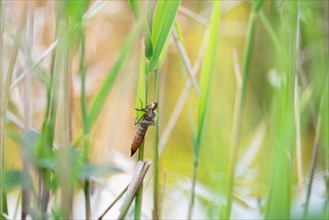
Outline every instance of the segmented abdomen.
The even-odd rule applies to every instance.
[[[142,123],[142,124],[139,125],[135,135],[133,141],[131,148],[131,155],[132,157],[135,152],[136,152],[144,138],[145,135],[148,127],[148,125]]]

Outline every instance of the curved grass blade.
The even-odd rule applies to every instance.
[[[96,0],[95,2],[83,16],[83,20],[85,21],[93,17],[94,16],[106,6],[111,0],[104,0],[106,1],[100,0]]]
[[[137,24],[129,35],[118,56],[116,61],[113,66],[111,70],[108,72],[107,77],[104,81],[104,82],[95,98],[90,111],[88,118],[88,124],[91,128],[99,115],[99,114],[103,107],[105,102],[120,71],[123,65],[126,60],[130,50],[133,46],[134,42],[137,37],[141,27],[142,22],[138,22],[138,24]]]
[[[89,0],[84,0],[86,1],[67,1],[67,6],[66,8],[70,24],[79,24],[82,22],[84,15],[85,12],[89,4]]]
[[[215,65],[215,61],[218,42],[219,27],[220,13],[220,1],[215,1],[213,5],[213,9],[209,29],[209,33],[208,42],[205,48],[205,53],[201,69],[200,88],[201,95],[199,96],[198,103],[197,126],[197,132],[196,136],[193,141],[194,158],[193,171],[192,183],[191,196],[188,213],[188,219],[191,219],[193,210],[195,195],[195,187],[196,183],[198,166],[199,162],[199,155],[200,149],[202,145],[202,138],[205,130],[204,128],[205,120],[207,116],[206,112],[208,104],[208,98],[211,84],[211,80],[213,71]]]
[[[213,71],[215,65],[216,53],[218,42],[218,31],[220,16],[220,5],[219,1],[215,1],[214,3],[212,15],[210,23],[208,43],[205,49],[205,53],[201,69],[200,80],[200,90],[201,94],[198,100],[198,106],[197,127],[198,125],[197,134],[197,146],[201,147],[200,146],[201,142],[201,138],[204,130],[203,129],[206,110],[211,83],[211,79]],[[198,155],[199,149],[195,149],[196,156]]]
[[[150,61],[146,74],[149,75],[154,67],[155,67],[159,59],[161,54],[165,50],[163,50],[167,40],[170,35],[170,32],[180,4],[181,0],[176,0],[174,1],[161,1],[157,2],[157,3],[153,17],[152,36],[152,41],[154,48],[153,55]]]
[[[294,91],[296,67],[296,44],[297,22],[297,3],[299,2],[292,1],[287,3],[286,8],[286,13],[283,14],[281,23],[282,22],[288,25],[282,26],[280,31],[286,33],[286,36],[280,36],[280,42],[282,42],[283,46],[288,49],[288,59],[282,61],[283,57],[278,57],[279,71],[280,69],[282,80],[285,82],[275,94],[277,103],[275,103],[277,111],[275,116],[273,125],[275,134],[274,133],[275,140],[273,146],[273,151],[271,169],[271,177],[270,188],[268,198],[266,214],[265,218],[270,219],[286,219],[290,217],[291,197],[292,168],[293,148],[296,134],[294,112]]]
[[[129,3],[136,21],[141,20],[142,20],[143,24],[143,29],[145,40],[145,46],[146,44],[145,53],[145,57],[149,58],[152,57],[153,53],[153,49],[151,37],[150,28],[148,24],[147,19],[145,16],[145,14],[143,11],[142,5],[140,1],[130,0],[129,1]]]
[[[146,105],[147,100],[146,91],[146,85],[145,66],[145,59],[144,55],[145,51],[145,47],[141,44],[143,43],[141,42],[140,61],[140,66],[138,82],[137,88],[136,107],[136,108],[140,109],[145,107]],[[136,111],[136,119],[138,120],[143,114],[144,113],[140,111]]]

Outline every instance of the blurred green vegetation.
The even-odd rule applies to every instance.
[[[134,205],[134,218],[204,218],[237,219],[241,218],[292,219],[329,218],[328,188],[329,184],[329,46],[328,1],[317,0],[275,1],[131,1],[0,1],[0,81],[1,113],[0,126],[1,186],[0,213],[6,219],[31,217],[35,219],[98,218],[103,211],[95,208],[107,206],[115,197],[123,194],[107,185],[101,186],[100,181],[122,186],[130,182],[116,182],[119,175],[132,179],[136,157],[130,158],[130,148],[136,129],[133,121],[143,115],[133,110],[153,101],[159,101],[157,127],[149,127],[136,160],[151,158],[152,164],[144,183],[137,193]],[[101,200],[93,191],[103,192],[114,191],[114,197]],[[117,218],[118,208],[109,210],[108,218]]]

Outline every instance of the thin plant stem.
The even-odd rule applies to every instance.
[[[161,155],[162,152],[167,141],[168,140],[173,129],[181,112],[186,101],[189,95],[189,91],[190,91],[192,87],[192,83],[190,79],[188,79],[178,99],[167,124],[159,141],[159,154]],[[207,35],[209,34],[205,33],[203,38],[201,48],[200,48],[197,60],[194,64],[192,71],[193,76],[195,77],[199,70],[201,64],[201,60],[203,56],[206,43]]]
[[[207,19],[186,8],[186,7],[181,6],[180,8],[179,6],[179,12],[193,19],[199,23],[205,26],[209,25],[208,24],[208,23]]]
[[[166,179],[167,173],[165,170],[164,172],[162,184],[161,200],[159,203],[159,215],[160,217],[163,209],[164,203],[165,194],[166,184]]]
[[[197,167],[198,165],[194,163],[193,166],[192,182],[191,193],[192,191],[188,210],[188,214],[187,219],[191,219],[193,211],[194,202],[195,198],[195,189],[197,173]],[[193,147],[196,148],[196,141],[195,141],[196,139],[195,134],[196,134],[195,130],[195,126],[192,114],[191,105],[190,101],[188,101],[189,106],[191,106],[187,109],[189,109],[188,114],[189,112],[189,119],[191,131],[192,141]],[[195,154],[194,157],[194,162],[196,162],[197,158]]]
[[[195,156],[194,160],[193,171],[192,180],[191,197],[189,205],[188,214],[188,215],[187,219],[191,219],[194,205],[195,199],[195,190],[197,175],[198,165],[199,161],[199,157],[197,156]]]
[[[37,60],[34,65],[33,64],[32,70],[35,70],[52,51],[56,48],[58,41],[58,39],[54,41],[44,52]],[[19,83],[19,82],[23,80],[27,72],[27,70],[26,70],[16,78],[11,85],[9,89],[10,91],[14,89]]]
[[[3,180],[4,154],[4,128],[5,122],[4,124],[6,108],[1,103],[3,103],[3,96],[4,92],[3,87],[4,77],[5,75],[3,69],[3,39],[4,25],[3,18],[4,20],[3,9],[3,2],[4,1],[0,0],[0,180],[1,182]],[[4,216],[3,202],[4,198],[3,190],[3,186],[4,185],[0,184],[0,218],[3,218]]]
[[[58,46],[59,26],[59,22],[60,14],[59,10],[56,10],[56,21],[55,38],[57,39],[53,44],[56,42],[56,50],[51,50],[52,54],[51,58],[50,71],[49,85],[47,87],[47,104],[44,118],[42,126],[41,137],[42,137],[41,144],[39,148],[39,152],[43,157],[51,151],[54,143],[55,123],[56,119],[57,105],[57,94],[56,92],[58,88],[58,77],[56,71],[57,66],[56,63],[56,58],[59,50]],[[45,169],[39,169],[38,172],[39,184],[38,191],[38,205],[43,217],[46,218],[46,213],[48,206],[50,195],[50,190],[47,184],[51,179],[51,174],[49,170]]]
[[[311,169],[308,186],[307,189],[306,199],[304,211],[304,215],[305,217],[308,213],[309,204],[311,192],[313,184],[314,175],[317,162],[319,147],[319,142],[321,123],[321,116],[319,115],[318,123],[317,124],[316,133],[314,141],[312,157],[311,165]]]
[[[50,122],[55,121],[56,117],[57,96],[54,93],[54,78],[56,78],[54,73],[55,71],[55,60],[57,51],[53,50],[51,61],[51,65],[50,78],[49,85],[47,89],[47,104],[45,116],[44,121],[42,127],[42,136],[51,135],[49,138],[42,138],[43,145],[41,151],[45,152],[50,151],[54,141],[53,132],[54,134],[54,125]],[[46,181],[50,181],[50,174],[47,170],[43,169],[39,169],[39,185],[38,189],[39,201],[39,207],[43,216],[46,211],[49,202],[50,190],[47,188]]]
[[[158,196],[159,192],[159,153],[158,149],[159,139],[159,126],[155,126],[154,137],[153,159],[153,207],[153,211],[152,213],[153,219],[159,219],[159,200]],[[154,72],[154,88],[155,100],[159,102],[159,73],[156,69]]]
[[[283,24],[280,30],[288,34],[280,40],[287,49],[288,53],[278,57],[278,67],[283,73],[281,75],[284,82],[277,91],[275,104],[277,109],[277,112],[273,119],[274,130],[273,137],[273,149],[271,165],[271,179],[269,189],[267,210],[264,218],[289,218],[290,214],[291,194],[291,187],[292,163],[291,158],[294,151],[294,143],[296,139],[295,134],[294,101],[294,92],[296,68],[296,51],[297,5],[297,1],[291,1],[287,7],[289,11],[281,16]]]
[[[89,158],[88,158],[90,146],[89,135],[90,130],[88,120],[88,114],[87,110],[85,85],[86,83],[86,75],[85,54],[85,30],[83,25],[81,25],[80,30],[80,35],[81,39],[80,40],[81,47],[80,62],[81,84],[81,96],[80,101],[82,114],[83,130],[83,136],[84,134],[83,143],[83,148],[82,157],[83,163],[89,162]],[[90,186],[89,181],[88,179],[84,181],[84,187],[85,205],[86,219],[90,219],[91,215],[90,193]]]
[[[310,198],[313,182],[315,171],[315,167],[316,169],[318,154],[320,145],[320,141],[321,123],[321,113],[323,106],[324,99],[325,95],[323,95],[321,100],[319,114],[316,129],[315,133],[315,137],[313,147],[312,157],[311,166],[311,170],[309,178],[309,182],[307,190],[305,205],[304,212],[304,216],[307,216],[308,212]],[[328,79],[327,77],[327,82],[325,83],[328,83]],[[325,94],[325,93],[326,92],[322,93]]]
[[[135,201],[134,219],[140,219],[141,217],[142,202],[143,190],[143,183],[141,183],[137,191]],[[139,147],[138,156],[138,161],[143,161],[144,159],[144,148],[145,140],[143,140]],[[147,104],[148,90],[148,77],[146,77],[145,80],[145,98]],[[141,58],[141,62],[146,62],[145,58]],[[145,69],[144,71],[140,71],[140,74],[145,74]],[[145,64],[141,64],[139,65],[143,65]]]
[[[32,96],[31,98],[32,93],[31,89],[32,77],[31,79],[32,73],[32,69],[30,63],[31,52],[32,48],[33,36],[33,9],[32,2],[27,2],[27,7],[28,13],[27,11],[26,28],[25,26],[26,32],[26,40],[25,53],[26,73],[24,83],[24,96],[25,94],[24,102],[25,100],[24,107],[24,131],[26,132],[32,128]],[[29,190],[23,188],[22,193],[22,209],[21,218],[26,220],[28,210],[30,206],[30,195]],[[23,172],[29,174],[29,162],[27,158],[25,153],[23,151],[22,155],[23,161]]]
[[[141,183],[136,193],[135,202],[134,219],[140,219],[141,217],[142,202],[143,190],[143,183]],[[138,158],[138,161],[143,161],[144,149],[144,139],[139,148]]]
[[[200,88],[201,94],[198,98],[197,123],[197,128],[195,131],[194,126],[191,126],[192,133],[193,151],[194,160],[193,167],[192,185],[191,192],[191,196],[190,205],[188,211],[188,219],[191,219],[193,211],[195,196],[195,191],[198,169],[200,153],[204,137],[205,131],[205,127],[208,115],[207,108],[208,110],[210,88],[212,83],[212,75],[216,60],[218,40],[218,35],[220,15],[220,1],[214,1],[209,26],[209,35],[207,40],[207,44],[205,50],[205,55],[203,58],[200,80]]]
[[[226,207],[225,218],[230,218],[231,211],[232,207],[233,197],[233,193],[235,174],[235,169],[240,141],[240,134],[242,114],[243,110],[243,106],[247,88],[248,77],[249,73],[251,58],[252,50],[254,41],[254,37],[256,29],[255,25],[256,21],[256,14],[253,10],[249,19],[249,23],[247,35],[247,39],[244,53],[243,64],[243,77],[241,90],[238,89],[237,93],[233,123],[232,133],[231,140],[229,155],[228,174],[228,186]]]
[[[182,43],[179,41],[177,32],[175,26],[173,29],[172,35],[173,34],[174,41],[176,44],[178,50],[182,58],[184,64],[186,68],[190,78],[192,82],[192,84],[198,96],[200,95],[200,90],[193,73],[191,65],[186,51]]]
[[[259,14],[258,12],[259,18],[268,34],[271,39],[272,43],[273,43],[274,47],[278,54],[286,54],[287,52],[282,46],[277,36],[277,35],[271,26],[270,23],[264,13],[263,10],[260,10]],[[281,52],[284,51],[283,53]]]
[[[3,177],[4,164],[4,160],[5,142],[4,144],[6,117],[6,112],[9,96],[9,89],[12,81],[12,77],[14,73],[14,70],[16,63],[19,51],[21,33],[25,24],[24,20],[21,20],[16,32],[12,52],[7,69],[7,73],[4,74],[2,59],[3,61],[3,38],[4,26],[3,7],[3,3],[1,0],[0,5],[0,28],[1,33],[0,46],[1,52],[0,59],[1,57],[0,88],[0,96],[1,94],[0,101],[0,139],[1,137],[0,144],[0,181],[2,181]],[[0,218],[4,217],[4,214],[8,214],[7,205],[7,201],[5,192],[3,192],[2,184],[1,184],[0,196],[1,194],[0,203]],[[27,17],[26,16],[26,10],[24,10],[23,18]]]
[[[239,72],[239,66],[238,68],[235,64],[235,72],[237,84],[237,89],[236,94],[234,111],[233,120],[233,124],[231,136],[231,142],[229,154],[229,175],[231,175],[229,181],[229,186],[227,198],[226,217],[229,218],[232,204],[233,196],[233,188],[235,172],[235,166],[237,158],[237,151],[239,139],[239,130],[241,122],[241,95],[242,97],[241,91],[242,93],[241,75]]]
[[[126,192],[128,189],[129,185],[127,185],[122,191],[115,199],[106,209],[100,216],[98,219],[98,220],[102,220],[105,215],[119,200]]]
[[[104,8],[110,1],[111,0],[97,0],[95,1],[94,1],[93,5],[89,7],[88,11],[83,15],[83,21],[86,22],[86,21],[94,16]]]
[[[73,194],[73,182],[70,155],[71,133],[71,114],[72,110],[71,101],[71,80],[69,68],[70,60],[70,55],[71,37],[68,31],[68,16],[66,13],[67,8],[64,2],[59,2],[60,17],[59,18],[59,33],[58,52],[56,55],[56,62],[55,73],[57,76],[57,85],[59,89],[55,92],[59,97],[58,101],[61,105],[61,109],[59,109],[58,126],[59,127],[58,138],[60,147],[57,159],[58,161],[58,169],[61,192],[61,206],[62,216],[64,219],[68,219],[72,218]]]
[[[22,20],[21,23],[17,29],[15,36],[14,43],[12,51],[11,58],[8,65],[7,70],[6,78],[5,78],[3,86],[2,101],[0,104],[6,107],[7,105],[9,94],[9,90],[11,83],[14,71],[15,66],[19,51],[19,47],[20,43],[21,33],[25,24]],[[26,17],[26,15],[22,15],[25,17]],[[24,12],[26,13],[26,9]]]
[[[299,83],[298,78],[298,74],[300,67],[300,60],[298,54],[300,54],[300,2],[298,1],[297,19],[296,40],[296,72],[295,76],[294,105],[295,126],[296,130],[296,154],[298,185],[299,191],[300,203],[302,203],[304,199],[303,196],[303,172],[302,161],[301,130],[300,122],[299,103],[298,85]]]
[[[86,134],[87,136],[89,132],[88,117],[86,101],[86,93],[85,88],[86,78],[86,74],[85,55],[85,30],[83,25],[81,25],[80,30],[80,45],[81,49],[80,54],[80,64],[81,84],[81,89],[80,94],[81,92],[80,102],[82,114],[83,130],[84,136],[85,134],[84,141],[85,139],[84,144],[83,156],[82,154],[83,159],[86,159],[88,150],[87,151],[88,144],[87,146]],[[95,4],[91,7],[94,7],[96,3],[93,3]]]
[[[84,189],[85,203],[85,211],[86,219],[90,219],[91,215],[91,211],[90,194],[90,184],[89,180],[85,180],[84,182],[84,186],[83,191]]]

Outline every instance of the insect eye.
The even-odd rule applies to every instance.
[[[158,104],[158,102],[154,102],[153,104],[153,108],[151,109],[155,110],[157,108]]]

